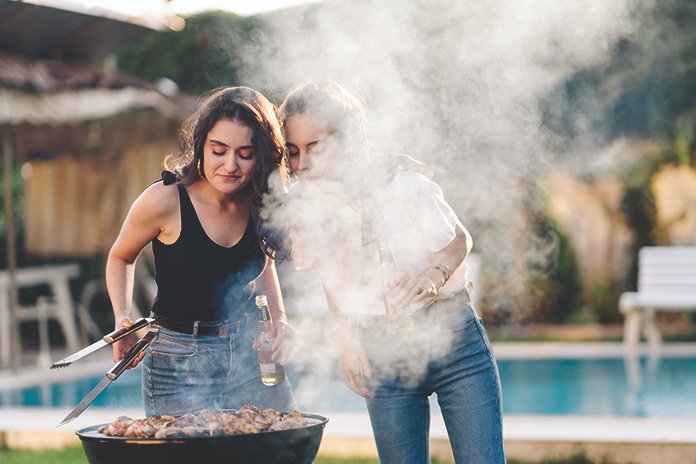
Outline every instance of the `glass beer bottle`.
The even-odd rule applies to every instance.
[[[285,380],[285,371],[283,366],[272,359],[272,347],[275,340],[275,336],[272,332],[272,319],[268,304],[266,295],[258,295],[255,299],[257,307],[257,316],[259,332],[257,350],[261,375],[261,379],[264,385],[271,386],[279,384]]]
[[[397,272],[396,266],[390,250],[388,246],[383,240],[378,241],[380,261],[382,269],[384,282],[383,286],[384,290],[382,297],[386,312],[389,331],[393,334],[401,333],[413,330],[415,326],[411,312],[410,306],[400,307],[394,305],[387,296],[394,278]]]

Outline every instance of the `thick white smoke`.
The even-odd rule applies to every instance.
[[[241,51],[240,74],[243,82],[279,100],[293,87],[311,80],[335,80],[365,99],[368,106],[372,141],[386,150],[406,153],[431,165],[446,198],[473,235],[475,251],[494,258],[487,261],[502,264],[501,281],[496,285],[498,306],[519,306],[520,302],[509,301],[521,294],[522,279],[515,272],[525,253],[554,248],[545,237],[529,237],[521,219],[522,211],[542,207],[536,184],[542,174],[553,165],[556,148],[555,137],[543,128],[539,100],[578,69],[608,62],[616,42],[632,33],[632,2],[628,0],[483,0],[326,0],[319,4],[283,10],[259,17],[263,24],[250,44]]]
[[[370,109],[371,139],[386,150],[404,152],[431,164],[448,200],[468,227],[499,232],[474,235],[475,247],[480,251],[490,248],[500,251],[503,244],[521,244],[519,238],[506,239],[497,235],[513,222],[529,187],[553,162],[554,139],[543,127],[538,101],[577,69],[607,62],[617,41],[632,34],[631,2],[594,0],[543,1],[381,0],[334,1],[279,11],[262,17],[262,28],[242,53],[241,74],[244,82],[280,99],[294,86],[310,80],[334,79],[365,99]]]

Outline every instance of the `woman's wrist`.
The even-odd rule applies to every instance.
[[[428,267],[423,273],[426,278],[432,282],[436,290],[437,291],[445,285],[449,279],[451,275],[448,267],[444,265],[440,264],[435,264]]]
[[[123,327],[128,327],[133,324],[132,323],[131,317],[127,314],[123,314],[115,318],[116,325],[118,328]]]
[[[335,337],[339,344],[344,342],[353,338],[353,335],[349,324],[348,323],[347,319],[340,321],[334,321],[333,326],[333,330]]]

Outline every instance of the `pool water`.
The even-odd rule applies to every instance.
[[[664,358],[654,364],[644,359],[637,361],[637,365],[629,366],[621,359],[506,360],[498,362],[503,390],[504,413],[621,415],[642,416],[683,416],[696,417],[696,358]]]
[[[641,358],[628,366],[623,359],[578,359],[498,360],[503,393],[504,413],[656,416],[679,416],[696,417],[696,358],[663,358],[654,363]],[[364,401],[344,386],[337,369],[320,380],[288,365],[288,376],[293,382],[300,410],[309,411],[364,412]],[[0,407],[34,406],[71,407],[77,404],[103,377],[95,377],[71,382],[45,385],[0,393]],[[136,369],[125,373],[108,387],[94,402],[92,407],[120,407],[135,408],[142,407],[140,388],[140,370]]]

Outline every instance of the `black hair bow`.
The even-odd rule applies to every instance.
[[[172,184],[176,182],[176,174],[166,170],[162,171],[161,176],[164,185],[168,185]]]

